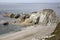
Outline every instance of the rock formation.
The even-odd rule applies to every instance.
[[[14,16],[14,14],[12,13],[6,13],[2,16],[7,17],[13,18]]]
[[[52,23],[56,23],[58,21],[55,13],[54,10],[50,9],[44,9],[40,11],[32,12],[32,14],[31,15],[26,13],[22,15],[18,14],[12,14],[8,13],[4,14],[4,16],[12,18],[16,18],[17,19],[13,22],[15,23],[19,23],[21,26],[22,24],[25,25],[31,24],[29,25],[35,24],[33,25],[37,24],[48,25],[50,25]],[[30,21],[31,21],[31,22],[30,23]]]
[[[43,9],[43,10],[35,12],[30,15],[28,14],[24,14],[19,18],[17,18],[21,20],[19,20],[20,24],[19,22],[20,26],[21,24],[26,25],[30,24],[29,25],[35,24],[33,25],[37,24],[46,25],[50,25],[52,23],[56,23],[58,21],[57,18],[56,14],[55,13],[52,9]]]
[[[16,18],[16,19],[20,17],[20,14],[15,14],[14,18]]]
[[[57,19],[55,12],[51,9],[45,9],[41,10],[40,12],[38,12],[40,15],[39,23],[45,24],[46,25],[50,23],[56,23],[57,21],[56,17]]]
[[[16,14],[10,13],[6,13],[2,15],[5,17],[16,18],[16,19],[20,17],[20,14]]]
[[[5,26],[9,24],[9,22],[7,21],[3,21],[3,19],[0,23],[1,24]]]
[[[32,14],[31,15],[29,19],[35,24],[37,24],[39,21],[40,14],[34,13]]]
[[[44,25],[46,25],[52,23],[56,23],[57,22],[57,18],[55,12],[51,9],[44,9],[42,10],[32,14],[31,15],[29,19],[34,23],[38,23]]]
[[[13,35],[11,34],[6,36],[8,36],[0,37],[1,40],[5,40],[6,39],[6,40],[45,40],[45,38],[49,38],[55,36],[55,35],[51,35],[52,32],[55,33],[57,32],[57,30],[55,30],[57,26],[60,27],[60,24],[56,15],[55,12],[52,9],[43,9],[43,10],[39,11],[36,12],[36,13],[33,13],[30,15],[30,17],[26,17],[25,15],[17,19],[20,20],[18,21],[19,23],[16,23],[16,21],[15,21],[16,24],[21,26],[22,25],[22,26],[29,26],[25,30],[22,30],[22,31],[14,33]],[[59,28],[56,29],[60,30]],[[19,22],[19,21],[22,21],[22,22]],[[35,24],[38,24],[38,25],[35,25]],[[32,27],[31,25],[33,25]],[[58,31],[59,33],[60,31]],[[22,20],[23,20],[23,21]],[[41,25],[42,24],[42,25]],[[55,31],[54,31],[55,30]]]
[[[25,19],[30,17],[30,14],[26,14],[26,13],[21,16]]]
[[[32,13],[37,13],[37,11],[33,11]]]

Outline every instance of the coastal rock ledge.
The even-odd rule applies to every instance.
[[[40,11],[34,12],[30,16],[29,18],[22,17],[20,16],[21,18],[19,18],[14,23],[12,23],[13,25],[27,26],[27,28],[21,31],[3,36],[2,37],[0,36],[0,40],[45,40],[45,39],[48,39],[51,38],[57,35],[56,34],[54,34],[54,31],[55,31],[55,33],[57,32],[55,30],[57,26],[60,26],[59,24],[60,24],[60,21],[55,12],[54,12],[54,10],[51,9],[44,9]],[[52,40],[55,40],[55,39],[52,39]],[[23,21],[21,19],[23,19]],[[19,20],[18,20],[19,19]],[[18,21],[18,22],[17,21]],[[22,22],[21,22],[22,21]],[[59,23],[59,24],[58,24]],[[60,31],[59,31],[60,32]],[[52,33],[53,33],[53,34]]]
[[[52,23],[58,23],[58,18],[55,13],[54,10],[50,9],[44,9],[40,11],[35,12],[37,13],[32,13],[27,19],[24,15],[24,17],[19,16],[21,17],[19,18],[13,23],[11,24],[15,25],[26,26],[30,26],[38,24],[42,25],[46,25],[44,26],[49,25]],[[23,21],[22,22],[22,20],[23,20]]]

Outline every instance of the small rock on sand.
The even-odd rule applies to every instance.
[[[9,24],[9,22],[7,21],[3,21],[2,19],[1,24],[5,26]]]

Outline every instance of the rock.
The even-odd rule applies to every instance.
[[[37,13],[32,13],[31,15],[27,14],[23,14],[19,19],[21,19],[17,22],[19,22],[19,25],[30,25],[35,24],[33,25],[37,24],[48,25],[52,23],[56,23],[57,21],[57,17],[55,13],[52,9],[44,9],[40,11],[37,11]],[[16,21],[15,22],[16,24]]]
[[[51,9],[44,9],[40,11],[39,11],[36,13],[31,14],[30,19],[30,21],[31,19],[33,23],[37,24],[38,23],[44,25],[46,25],[52,23],[56,23],[57,22],[57,18],[55,12]]]
[[[37,13],[37,11],[33,11],[32,13]]]
[[[25,19],[24,23],[31,23],[33,22],[29,19]]]
[[[15,14],[14,18],[19,18],[20,16],[20,14]]]
[[[10,13],[6,13],[2,16],[7,17],[13,18],[14,16],[14,14]]]
[[[21,23],[25,21],[24,17],[20,17],[14,20],[13,19],[13,23]]]
[[[22,17],[25,18],[25,19],[30,17],[30,14],[23,14]]]
[[[39,19],[40,15],[39,17],[40,14],[35,13],[31,14],[31,15],[29,19],[35,24],[38,24],[39,23]]]
[[[56,27],[56,28],[52,34],[59,34],[60,32],[60,22],[59,22]]]
[[[24,21],[23,24],[27,24],[32,23],[29,25],[34,24],[38,24],[39,22],[39,20],[40,14],[37,14],[37,11],[35,14],[35,12],[31,14],[29,18]],[[25,15],[24,18],[26,15],[25,13]]]
[[[10,14],[10,18],[14,18],[14,14]]]
[[[31,16],[28,14],[25,14],[21,15],[18,19],[22,22],[24,22],[26,18],[27,19]]]
[[[19,23],[24,22],[24,19],[20,18],[13,20],[13,23]]]
[[[5,26],[9,24],[10,23],[6,22],[2,24],[5,25]]]
[[[9,24],[8,21],[3,21],[2,19],[1,24],[3,24],[5,26]]]
[[[41,23],[47,25],[47,23],[52,23],[56,22],[56,16],[55,12],[51,9],[43,9],[43,10],[39,12],[40,16],[39,23]]]
[[[33,25],[32,21],[29,19],[24,19],[26,20],[22,22],[18,22],[16,21],[12,24],[16,25],[25,26],[29,26]]]
[[[24,22],[25,20],[25,16],[24,18],[23,16],[19,18],[19,21]]]
[[[19,24],[22,26],[29,26],[33,25],[32,21],[29,19],[25,19],[25,21]]]

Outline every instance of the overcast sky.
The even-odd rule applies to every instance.
[[[60,3],[60,0],[0,0],[0,3],[6,2],[7,3]]]

